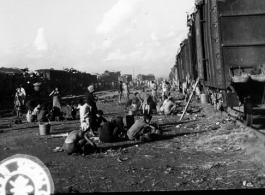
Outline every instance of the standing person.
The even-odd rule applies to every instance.
[[[151,81],[151,85],[152,93],[153,101],[156,102],[157,92],[157,86],[155,82],[156,81]]]
[[[90,106],[86,103],[83,102],[85,101],[81,98],[79,101],[77,109],[79,109],[80,117],[80,123],[81,127],[82,125],[86,127],[85,129],[89,129],[90,127],[90,123],[89,116],[91,112],[91,106]],[[91,131],[92,136],[95,136],[93,132]]]
[[[22,94],[22,106],[26,105],[25,104],[26,96],[26,92],[24,88],[23,88],[21,84],[20,87],[19,87]]]
[[[147,114],[150,114],[150,107],[151,99],[152,99],[150,95],[145,92],[142,92],[140,95],[137,91],[134,95],[140,100],[142,108],[143,114],[145,114],[145,110],[147,110]]]
[[[14,104],[15,106],[16,112],[16,116],[19,118],[22,113],[21,114],[21,109],[23,97],[23,93],[22,93],[20,88],[17,88],[17,90],[15,94]]]
[[[59,87],[55,87],[55,90],[52,91],[49,96],[53,96],[53,108],[55,113],[57,113],[54,115],[59,115],[59,113],[60,113],[62,109],[60,101],[61,97],[59,89]]]
[[[124,82],[126,83],[123,83],[123,91],[125,98],[126,102],[130,101],[129,100],[129,93],[130,95],[129,89],[128,82]]]
[[[123,85],[122,81],[119,81],[119,86],[118,84],[119,89],[118,87],[119,99],[119,103],[121,103],[121,99],[123,92]]]
[[[89,117],[90,127],[93,132],[93,133],[97,133],[97,119],[96,121],[97,116],[96,115],[98,110],[96,105],[96,101],[97,101],[95,97],[94,96],[94,92],[95,90],[93,85],[90,85],[88,88],[88,90],[85,95],[86,98],[86,102],[91,108],[90,116]]]

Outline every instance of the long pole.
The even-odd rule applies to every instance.
[[[195,90],[197,86],[199,81],[199,77],[198,77],[195,85],[193,89],[191,94],[190,95],[188,102],[186,105],[182,115],[181,116],[179,121],[181,121],[185,114],[190,103],[193,96]]]
[[[134,67],[133,69],[133,79],[134,77]]]

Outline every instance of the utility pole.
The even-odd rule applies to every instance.
[[[134,77],[134,67],[133,69],[133,79]]]

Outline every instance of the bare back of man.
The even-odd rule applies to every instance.
[[[68,154],[76,153],[81,152],[83,147],[88,143],[94,147],[96,147],[95,143],[92,142],[88,137],[85,132],[85,131],[78,130],[74,130],[68,135],[63,145],[63,150]]]

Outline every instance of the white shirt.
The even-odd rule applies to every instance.
[[[80,114],[80,120],[82,120],[82,121],[86,119],[84,118],[88,118],[88,116],[89,112],[90,114],[91,108],[86,102],[83,106],[79,105],[78,107]]]
[[[25,97],[26,95],[25,89],[21,87],[21,91],[24,95]]]

